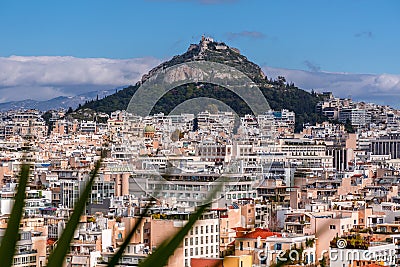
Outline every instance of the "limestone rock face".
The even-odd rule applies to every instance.
[[[187,62],[205,60],[225,64],[236,69],[245,74],[258,85],[263,85],[268,87],[268,82],[265,75],[259,66],[248,60],[245,56],[241,55],[239,50],[236,48],[230,47],[224,43],[215,41],[211,38],[204,36],[198,44],[191,44],[185,53],[179,56],[175,56],[170,60],[161,64],[149,71],[149,73],[143,76],[141,81],[138,83],[142,83],[154,75],[158,72],[175,65]],[[192,73],[195,71],[199,71],[188,67],[187,68],[183,67],[182,69],[177,69],[168,74],[166,78],[169,82],[175,82],[183,80],[194,75],[204,78],[202,73]],[[217,78],[226,79],[231,78],[229,74],[219,73]]]

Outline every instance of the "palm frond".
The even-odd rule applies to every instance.
[[[99,171],[102,159],[100,159],[96,164],[94,169],[88,182],[78,201],[74,207],[74,211],[71,217],[68,222],[66,227],[57,243],[56,249],[53,252],[49,257],[47,267],[56,267],[63,266],[63,263],[70,246],[70,243],[73,237],[75,230],[79,223],[80,218],[83,212],[86,205],[87,200],[92,189],[92,186]]]
[[[180,245],[186,236],[200,217],[201,217],[204,212],[210,205],[212,201],[222,186],[222,181],[213,191],[212,193],[205,203],[199,207],[195,213],[191,214],[188,221],[182,229],[174,236],[170,239],[168,239],[161,243],[161,245],[157,248],[155,252],[145,259],[139,266],[142,267],[160,267],[165,266],[168,262],[169,257],[174,254],[174,252]]]
[[[146,206],[145,210],[140,214],[139,219],[135,224],[133,228],[127,236],[117,252],[117,254],[116,252],[110,261],[109,260],[108,267],[113,267],[117,265],[119,260],[122,256],[127,246],[129,245],[130,241],[140,226],[150,207],[151,206]]]
[[[28,181],[30,168],[29,164],[22,164],[19,178],[18,189],[12,211],[5,234],[1,243],[0,250],[0,258],[2,267],[8,267],[12,266],[13,262],[13,258],[15,253],[16,244],[18,239],[17,237],[19,232],[20,222],[23,214],[23,210],[25,203],[25,192]]]

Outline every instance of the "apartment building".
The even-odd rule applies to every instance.
[[[363,109],[353,108],[344,108],[340,110],[339,115],[339,120],[341,123],[345,123],[348,121],[350,122],[352,126],[360,127],[364,127],[368,125],[371,121],[371,116],[367,111]]]
[[[180,246],[169,259],[168,266],[185,267],[190,266],[191,258],[200,258],[204,257],[215,258],[219,258],[219,220],[216,212],[212,212],[208,213],[205,213],[200,220],[198,220],[187,236],[185,238]],[[159,219],[154,216],[147,222],[144,225],[144,244],[148,247],[150,251],[154,251],[164,240],[180,230],[186,223],[189,217],[189,213],[171,213],[169,214],[161,214]]]

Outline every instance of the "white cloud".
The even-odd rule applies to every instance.
[[[344,73],[322,72],[314,72],[299,70],[282,69],[269,67],[263,67],[265,74],[269,77],[275,78],[280,75],[285,76],[287,81],[291,82],[292,81],[300,88],[308,90],[313,89],[317,91],[332,91],[336,96],[343,97],[351,96],[354,100],[372,102],[384,105],[391,105],[400,108],[400,75],[392,74],[360,74]]]
[[[41,100],[63,95],[73,95],[99,89],[109,89],[124,85],[133,84],[140,79],[141,76],[153,67],[160,63],[159,59],[150,58],[116,59],[63,57],[57,56],[53,57],[45,56],[32,57],[13,56],[9,57],[0,57],[0,102],[6,101],[28,99],[28,98]]]
[[[121,86],[136,83],[144,73],[161,62],[159,59],[151,58],[115,59],[96,58],[54,57],[45,56],[33,57],[13,56],[9,57],[0,57],[0,102],[29,99],[44,100],[63,95],[75,95],[95,90],[110,89]],[[339,97],[347,97],[351,95],[352,99],[391,105],[400,108],[400,75],[390,74],[358,74],[323,72],[317,71],[313,72],[299,70],[281,69],[269,67],[262,67],[268,77],[285,76],[288,82],[292,81],[299,87],[308,90],[314,89],[320,91],[331,91]]]

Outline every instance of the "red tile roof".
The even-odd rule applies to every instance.
[[[282,235],[281,233],[277,232],[272,232],[267,229],[256,228],[255,230],[246,234],[241,237],[242,238],[257,239],[255,238],[261,237],[261,239],[264,239],[271,236],[276,236],[281,237]]]

